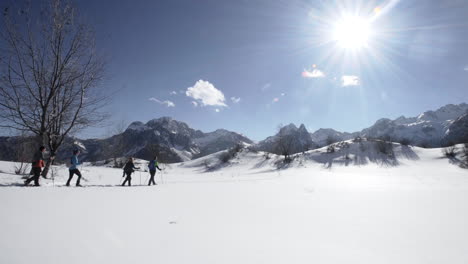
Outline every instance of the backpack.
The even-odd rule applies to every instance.
[[[148,163],[148,167],[150,170],[154,170],[155,168],[155,162],[156,161],[152,160]]]
[[[125,173],[126,172],[134,172],[134,166],[133,162],[127,162],[123,169]]]

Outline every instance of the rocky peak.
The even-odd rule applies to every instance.
[[[299,129],[292,123],[291,124],[284,126],[280,129],[279,133],[284,134],[290,134],[295,132]]]
[[[127,130],[131,130],[140,131],[147,129],[146,125],[139,121],[134,121],[136,122],[132,122],[127,128]]]
[[[308,133],[308,131],[305,126],[304,124],[301,124],[298,129],[299,132],[302,133]]]
[[[163,131],[164,130],[170,133],[176,134],[181,133],[186,133],[193,134],[191,133],[195,131],[189,127],[186,123],[172,119],[171,117],[161,117],[161,118],[149,120],[145,125],[154,129]]]

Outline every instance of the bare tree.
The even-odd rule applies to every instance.
[[[19,175],[23,175],[28,173],[30,168],[32,157],[31,149],[33,149],[34,145],[33,138],[26,134],[27,133],[22,132],[17,136],[15,138],[15,146],[13,150],[15,162],[16,162],[14,167],[15,173]]]
[[[101,111],[108,99],[97,88],[103,76],[104,62],[95,54],[94,33],[85,25],[78,22],[75,8],[68,2],[64,0],[50,0],[48,5],[40,12],[32,13],[30,6],[5,8],[3,15],[3,24],[0,28],[0,122],[0,126],[33,133],[37,139],[37,144],[48,146],[53,157],[68,134],[92,125],[99,124],[105,116]],[[51,160],[46,165],[43,176],[47,175]]]
[[[275,144],[277,149],[276,152],[279,154],[284,156],[284,160],[287,162],[291,161],[290,160],[290,156],[292,151],[293,143],[293,139],[294,138],[289,135],[288,135],[286,130],[282,124],[278,125],[278,131],[276,140]]]
[[[468,168],[468,144],[466,143],[465,143],[463,148],[462,151],[462,159],[463,157],[462,163],[462,167],[464,168]]]
[[[124,165],[118,161],[118,158],[122,156],[122,155],[125,150],[125,143],[123,134],[128,126],[126,121],[122,119],[122,120],[117,121],[114,125],[111,132],[110,133],[114,135],[114,138],[112,144],[112,155],[114,162],[114,167],[119,168],[120,168]]]
[[[443,149],[442,151],[445,157],[446,156],[448,158],[452,158],[452,159],[456,157],[457,151],[457,146],[455,145],[453,145]]]
[[[313,143],[307,142],[306,142],[303,147],[302,153],[304,156],[305,152],[306,152],[312,149],[313,149],[314,145]]]
[[[230,148],[225,152],[223,153],[218,157],[222,164],[223,163],[227,163],[234,158],[244,149],[244,145],[242,143],[238,142],[236,145],[231,148]]]

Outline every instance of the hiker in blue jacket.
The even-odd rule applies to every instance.
[[[154,182],[154,177],[156,172],[156,168],[161,171],[161,170],[158,166],[157,158],[156,156],[149,162],[148,166],[150,174],[150,179],[148,185],[149,187],[152,184],[156,185],[155,180]]]
[[[76,174],[78,177],[76,184],[76,186],[81,186],[80,183],[81,178],[82,176],[80,172],[77,167],[80,163],[78,157],[78,156],[80,153],[80,151],[78,150],[74,150],[73,153],[73,155],[70,160],[69,174],[69,178],[66,184],[66,186],[70,186],[70,182],[72,179],[74,174]]]

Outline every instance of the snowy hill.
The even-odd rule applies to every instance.
[[[321,128],[312,133],[311,132],[311,137],[314,142],[320,146],[325,146],[335,142],[347,140],[352,139],[359,135],[359,133],[354,133],[340,132],[330,128]]]
[[[157,173],[157,186],[146,187],[147,172],[136,172],[133,177],[134,187],[116,187],[122,180],[122,170],[86,164],[81,169],[86,180],[82,182],[84,188],[64,187],[68,172],[66,167],[54,167],[55,180],[41,178],[42,187],[17,187],[23,180],[13,173],[15,164],[11,162],[0,162],[0,207],[2,211],[0,245],[0,263],[116,263],[163,263],[172,264],[195,263],[258,264],[309,263],[313,260],[323,264],[342,263],[390,263],[413,264],[440,263],[467,263],[468,215],[464,201],[468,200],[468,183],[467,170],[461,168],[452,160],[443,157],[441,149],[426,149],[390,143],[394,154],[384,154],[379,149],[377,141],[337,142],[333,153],[327,147],[295,155],[292,163],[284,165],[281,157],[264,153],[242,150],[228,162],[220,164],[223,151],[197,159],[165,166],[164,173]],[[137,166],[144,168],[146,161],[137,160]]]

